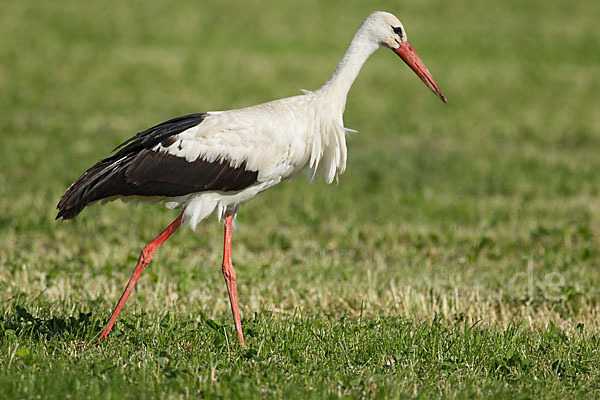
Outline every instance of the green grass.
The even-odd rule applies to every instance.
[[[8,0],[0,14],[0,362],[0,398],[377,398],[470,398],[474,397],[543,398],[597,397],[600,379],[600,173],[600,57],[599,4],[589,1],[419,2],[304,1],[282,3],[229,1],[185,2],[40,2]],[[345,124],[361,132],[349,137],[349,166],[338,185],[308,184],[304,178],[277,186],[241,208],[233,249],[247,349],[237,349],[221,270],[222,228],[212,216],[194,232],[178,231],[160,251],[142,277],[109,338],[103,345],[78,347],[99,334],[133,269],[141,248],[178,215],[161,207],[115,203],[93,206],[69,223],[54,222],[55,205],[66,188],[79,174],[129,136],[153,124],[186,113],[241,107],[317,88],[330,76],[361,20],[374,8],[395,12],[405,24],[409,38],[450,100],[446,107],[389,51],[380,50],[369,60],[349,95]]]

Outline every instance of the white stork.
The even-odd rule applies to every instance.
[[[375,11],[363,21],[332,77],[319,90],[241,109],[193,114],[172,119],[139,133],[118,146],[115,154],[102,160],[90,168],[68,188],[58,204],[58,218],[70,219],[76,216],[89,204],[99,200],[108,201],[116,198],[161,201],[169,208],[182,209],[181,214],[155,239],[143,248],[137,265],[107,325],[97,340],[106,338],[143,270],[161,244],[182,224],[189,224],[192,228],[214,211],[224,220],[225,234],[222,270],[227,287],[235,326],[240,346],[244,346],[236,289],[236,274],[232,264],[231,250],[232,224],[239,207],[259,193],[307,169],[311,181],[320,176],[330,183],[345,171],[347,154],[343,116],[347,95],[363,64],[378,47],[386,47],[394,51],[443,102],[447,101],[427,68],[409,43],[403,25],[393,14]]]

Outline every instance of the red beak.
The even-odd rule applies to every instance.
[[[447,103],[447,101],[441,90],[435,81],[427,68],[421,59],[412,47],[408,41],[400,43],[398,48],[394,50],[402,59],[436,95],[438,97],[445,103]]]

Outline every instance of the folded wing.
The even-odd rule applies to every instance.
[[[69,187],[61,199],[57,207],[59,211],[56,218],[70,219],[79,214],[84,207],[93,202],[108,198],[132,196],[165,197],[175,197],[203,191],[238,191],[257,183],[258,171],[248,170],[245,161],[237,162],[233,167],[227,157],[213,158],[199,157],[195,159],[186,158],[185,152],[159,151],[177,145],[178,135],[196,127],[203,122],[207,115],[203,113],[183,116],[165,122],[137,134],[117,147],[117,153],[100,161],[89,169]]]

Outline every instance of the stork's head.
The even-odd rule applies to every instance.
[[[368,28],[369,33],[378,42],[380,46],[389,48],[399,55],[402,59],[437,96],[446,103],[447,101],[441,90],[433,78],[426,66],[407,40],[407,34],[401,22],[392,14],[385,12],[374,12],[365,20],[365,24]]]

